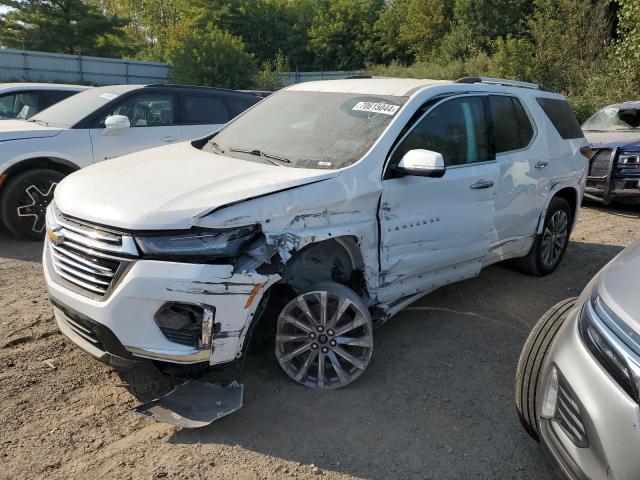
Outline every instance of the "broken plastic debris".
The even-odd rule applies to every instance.
[[[243,404],[243,385],[234,380],[226,386],[196,381],[187,381],[161,397],[133,408],[133,412],[156,421],[170,424],[183,428],[198,428],[209,425],[213,422],[241,408]]]

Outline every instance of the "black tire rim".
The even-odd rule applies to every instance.
[[[27,186],[17,200],[16,214],[19,219],[25,226],[33,232],[39,234],[44,232],[45,226],[46,209],[51,202],[57,182],[50,180],[42,180],[44,181],[35,182]]]

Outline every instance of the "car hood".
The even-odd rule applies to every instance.
[[[640,301],[637,288],[640,283],[640,241],[637,241],[628,247],[603,269],[598,279],[598,292],[606,304],[635,331],[640,333]]]
[[[610,148],[623,147],[635,150],[640,150],[640,132],[589,132],[585,132],[585,136],[591,147],[600,148]]]
[[[150,149],[103,162],[81,170],[65,178],[55,190],[55,203],[62,213],[91,222],[126,230],[154,230],[187,229],[194,225],[199,217],[223,206],[271,193],[327,179],[340,175],[339,171],[291,168],[242,160],[201,151],[188,143],[180,143],[172,146]]]
[[[0,120],[0,142],[14,140],[50,137],[54,136],[60,133],[63,130],[59,128],[47,127],[43,126],[36,123],[23,120]]]

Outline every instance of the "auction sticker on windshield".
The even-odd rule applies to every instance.
[[[384,103],[368,102],[358,102],[353,108],[352,110],[357,111],[370,112],[379,113],[391,116],[395,114],[400,107],[399,105],[388,104]]]

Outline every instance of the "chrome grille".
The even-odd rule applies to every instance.
[[[609,173],[609,168],[612,149],[600,149],[593,156],[590,162],[589,176],[600,177],[606,177]]]
[[[47,210],[47,246],[48,256],[56,281],[83,295],[98,299],[106,297],[122,274],[131,264],[137,255],[137,249],[131,236],[115,232],[64,216],[52,206]]]

